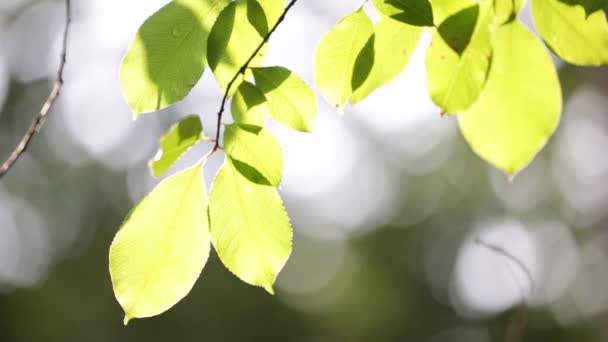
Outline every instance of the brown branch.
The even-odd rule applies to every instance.
[[[283,12],[274,25],[270,30],[264,37],[262,41],[258,46],[253,52],[247,60],[239,69],[235,74],[228,84],[224,93],[220,108],[217,114],[217,123],[215,140],[215,144],[211,152],[211,153],[215,152],[219,148],[221,121],[223,113],[225,109],[225,105],[229,96],[230,90],[233,85],[236,81],[240,74],[244,74],[249,65],[258,53],[262,48],[268,41],[271,36],[282,22],[285,18],[288,12],[295,4],[298,0],[291,0],[284,10]]]
[[[71,20],[71,0],[66,0],[66,16],[60,60],[59,68],[57,73],[57,77],[53,85],[53,87],[49,95],[38,114],[34,118],[31,124],[17,146],[0,168],[0,178],[2,178],[11,168],[27,149],[33,137],[42,127],[49,112],[59,95],[63,82],[63,74],[66,62],[68,37]]]

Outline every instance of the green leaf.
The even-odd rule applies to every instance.
[[[254,76],[257,88],[261,90],[268,101],[273,118],[277,121],[297,131],[308,132],[312,130],[313,124],[317,111],[317,103],[315,95],[308,85],[296,75],[287,69],[280,67],[267,67],[263,68],[253,68],[252,72]]]
[[[532,0],[532,11],[535,25],[545,42],[556,54],[569,63],[580,65],[602,65],[608,63],[608,25],[605,12],[600,8],[587,16],[586,9],[581,1],[573,0],[566,1],[548,0]]]
[[[262,127],[239,125],[229,125],[225,127],[224,138],[224,149],[227,155],[233,160],[233,164],[246,178],[255,183],[266,185],[278,186],[281,181],[283,165],[283,157],[280,145],[273,135]]]
[[[158,178],[165,172],[192,146],[205,138],[199,116],[194,115],[185,118],[174,124],[164,136],[160,140],[160,148],[155,158],[149,161],[149,166],[153,175]]]
[[[426,53],[427,85],[432,101],[441,108],[442,112],[454,114],[464,110],[471,106],[479,96],[485,84],[492,54],[492,50],[489,27],[493,17],[489,3],[483,3],[480,7],[480,13],[477,19],[476,27],[466,48],[459,55],[438,33],[434,34]],[[455,8],[459,13],[461,9]]]
[[[266,120],[270,112],[267,100],[263,93],[254,85],[245,81],[238,88],[232,100],[231,108],[232,116],[236,123],[263,127]]]
[[[263,9],[256,0],[236,0],[226,7],[220,14],[209,35],[208,44],[208,57],[209,65],[222,89],[226,90],[229,83],[261,43],[268,32],[269,26]],[[260,66],[265,58],[267,50],[266,44],[251,62],[250,67]],[[243,75],[239,75],[228,94],[233,94],[243,80]]]
[[[206,65],[207,38],[210,29],[222,8],[228,4],[230,0],[211,0],[207,1],[193,0],[174,0],[146,20],[140,28],[122,63],[120,74],[121,89],[135,115],[146,112],[152,112],[168,106],[183,99],[190,91],[200,78]]]
[[[397,77],[403,70],[406,66],[420,38],[423,29],[417,26],[407,25],[384,16],[375,24],[373,37],[368,40],[368,44],[359,55],[356,63],[352,81],[352,86],[354,90],[353,94],[350,100],[353,104],[361,101],[379,87],[388,83]],[[371,48],[371,54],[366,50]]]
[[[558,125],[562,106],[561,90],[556,71],[551,59],[540,41],[518,21],[514,20],[500,27],[494,32],[493,41],[494,54],[488,77],[487,83],[478,100],[471,108],[459,116],[460,130],[471,147],[479,156],[512,176],[524,168],[543,147]]]
[[[477,4],[477,1],[473,0],[461,0],[457,1],[451,0],[432,0],[432,7],[434,19],[436,26],[437,26],[450,16],[466,8]]]
[[[407,24],[418,26],[433,26],[433,12],[431,4],[428,0],[373,0],[373,4],[379,12],[391,18]]]
[[[470,42],[479,16],[479,4],[474,4],[474,5],[467,7],[448,17],[437,27],[437,31],[443,39],[453,50],[459,54],[463,52]]]
[[[285,8],[285,0],[257,0],[263,9],[267,19],[268,25],[268,29],[272,28],[276,23],[283,12]]]
[[[495,18],[494,22],[498,24],[502,24],[514,19],[523,6],[526,0],[493,0],[493,5],[495,14]]]
[[[335,26],[323,36],[316,53],[315,60],[315,79],[317,85],[323,96],[341,113],[345,105],[353,93],[352,82],[355,64],[360,53],[365,47],[373,33],[373,25],[361,6],[357,11],[346,16]]]
[[[210,217],[212,242],[221,260],[227,268],[243,281],[247,283],[265,288],[269,293],[273,294],[273,284],[277,275],[283,267],[291,253],[292,230],[290,222],[281,200],[274,187],[252,183],[237,170],[228,157],[226,162],[219,171],[213,183],[210,195]]]
[[[125,325],[130,319],[155,316],[167,310],[188,294],[201,272],[208,258],[210,247],[210,239],[208,213],[208,201],[201,169],[202,162],[164,180],[133,209],[116,235],[109,250],[110,272],[115,295],[125,312]]]

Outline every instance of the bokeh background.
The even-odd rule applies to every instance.
[[[286,159],[282,194],[294,225],[294,253],[277,280],[275,297],[235,279],[213,254],[189,297],[161,316],[122,325],[123,313],[113,296],[108,269],[108,247],[128,210],[157,183],[147,169],[147,160],[156,153],[158,138],[176,119],[194,113],[201,115],[207,134],[211,134],[222,93],[208,70],[188,98],[166,110],[133,119],[119,88],[118,75],[119,63],[140,23],[168,0],[73,0],[73,18],[64,88],[56,105],[25,156],[0,183],[0,341],[296,341],[300,342],[361,341],[472,342],[515,341],[525,322],[524,341],[608,341],[608,68],[578,68],[556,61],[564,93],[564,110],[561,124],[552,139],[529,167],[512,181],[476,157],[461,138],[454,117],[442,117],[427,95],[423,53],[430,39],[425,34],[403,76],[340,116],[321,99],[313,134],[300,134],[270,123],[282,144]],[[49,93],[57,69],[64,15],[63,1],[0,0],[0,158],[8,156]],[[286,65],[313,85],[313,53],[321,35],[362,1],[300,0],[272,39],[267,65]],[[202,143],[172,168],[173,172],[193,163],[212,146]],[[208,183],[224,157],[218,152],[205,168]],[[528,8],[520,17],[530,24]]]

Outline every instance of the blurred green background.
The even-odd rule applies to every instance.
[[[424,68],[424,50],[429,40],[425,35],[404,75],[340,117],[323,102],[312,135],[298,134],[273,124],[271,128],[279,137],[286,156],[285,179],[280,189],[295,229],[293,255],[278,278],[276,297],[241,282],[222,266],[213,254],[191,294],[163,315],[122,325],[123,314],[113,295],[108,270],[108,247],[122,220],[134,204],[157,183],[146,168],[157,147],[157,138],[174,120],[192,113],[200,114],[209,135],[222,94],[208,71],[186,100],[158,113],[145,115],[134,122],[118,86],[118,67],[138,25],[167,0],[75,0],[64,89],[44,128],[15,167],[0,183],[0,341],[396,341],[463,342],[519,341],[508,336],[509,328],[518,331],[519,305],[525,303],[525,332],[522,341],[608,341],[608,152],[608,68],[580,68],[556,61],[564,94],[564,111],[558,131],[530,166],[512,181],[477,158],[463,141],[453,117],[442,117],[427,97]],[[8,155],[48,95],[57,67],[63,20],[63,1],[1,0],[0,9],[0,157]],[[273,39],[268,64],[286,65],[312,84],[312,55],[321,34],[360,2],[310,0],[299,3]],[[211,146],[204,144],[192,150],[172,171],[191,164]],[[208,183],[223,159],[216,154],[206,167]],[[506,251],[525,266],[476,242],[476,238]],[[521,18],[530,25],[528,9]]]

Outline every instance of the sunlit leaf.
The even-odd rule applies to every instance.
[[[229,125],[225,127],[224,138],[224,148],[226,153],[233,161],[233,165],[247,178],[253,182],[266,185],[278,186],[281,181],[283,165],[283,157],[280,145],[273,135],[268,131],[262,128],[254,126],[234,125]]]
[[[270,109],[266,98],[262,92],[254,85],[245,81],[238,88],[233,98],[231,106],[231,110],[233,118],[237,123],[256,126],[263,127],[266,120],[270,113]]]
[[[257,88],[261,90],[264,94],[269,103],[272,116],[275,120],[293,129],[300,131],[307,132],[311,132],[317,109],[317,103],[315,95],[308,85],[296,75],[287,69],[279,67],[252,68]]]
[[[459,115],[459,121],[461,132],[473,150],[481,157],[510,175],[514,175],[528,164],[545,144],[556,128],[560,117],[562,102],[560,85],[555,68],[549,55],[540,41],[518,21],[514,20],[500,27],[494,32],[493,41],[494,54],[486,86],[473,106],[465,112]]]
[[[479,4],[475,4],[462,9],[449,16],[437,27],[437,31],[443,39],[453,50],[459,54],[461,54],[470,42],[479,17]]]
[[[273,187],[256,184],[251,182],[236,169],[228,157],[226,163],[221,167],[213,183],[210,195],[210,211],[211,233],[213,244],[221,260],[226,267],[244,282],[265,288],[270,294],[274,293],[273,284],[277,275],[283,267],[291,253],[292,230],[290,222],[279,196]]]
[[[183,99],[197,82],[201,76],[206,65],[207,37],[212,25],[221,10],[228,4],[230,0],[211,0],[207,1],[191,0],[174,0],[146,20],[140,28],[123,61],[120,73],[120,79],[122,91],[135,114],[155,111],[168,106]]]
[[[466,8],[474,5],[478,3],[477,1],[473,0],[457,0],[459,1],[451,0],[432,0],[432,6],[434,21],[437,27],[441,23],[448,17]]]
[[[269,29],[276,24],[277,20],[281,15],[285,7],[286,1],[284,0],[257,0],[263,9],[266,15],[267,20]]]
[[[447,44],[444,38],[438,34],[434,34],[430,45],[426,53],[427,85],[432,101],[441,108],[442,112],[455,114],[466,109],[472,105],[478,97],[485,84],[490,64],[492,49],[490,38],[490,30],[489,26],[492,20],[492,13],[489,3],[484,3],[480,8],[480,12],[477,20],[476,27],[467,46],[460,54]],[[458,13],[463,9],[453,8]]]
[[[502,24],[514,19],[519,11],[523,6],[526,0],[492,0],[495,14],[495,18],[494,23]]]
[[[154,159],[149,161],[149,166],[154,176],[159,177],[165,172],[191,147],[199,141],[204,139],[204,134],[202,129],[202,125],[198,116],[195,115],[184,118],[170,128],[168,132],[160,139],[160,147],[158,152]]]
[[[209,65],[222,89],[226,90],[229,83],[261,43],[264,36],[268,33],[269,27],[267,19],[263,9],[256,0],[236,0],[228,5],[220,14],[209,35],[207,56]],[[264,46],[249,65],[253,67],[261,65],[266,55],[268,47]],[[239,75],[229,92],[233,94],[243,80],[243,75]]]
[[[362,7],[353,13],[346,16],[335,26],[323,36],[316,53],[315,60],[315,78],[317,86],[323,95],[338,111],[342,112],[346,103],[353,93],[352,82],[355,64],[360,53],[373,34],[373,26]]]
[[[210,247],[210,237],[208,219],[208,200],[200,164],[174,175],[162,182],[133,209],[116,235],[110,249],[110,270],[115,296],[125,312],[125,325],[131,318],[141,318],[157,315],[167,310],[188,294],[201,272],[208,258]]]
[[[428,0],[373,0],[373,3],[377,10],[383,14],[401,22],[412,25],[421,26],[433,26],[433,12],[431,4]]]
[[[375,24],[373,36],[368,40],[368,44],[364,47],[355,64],[355,69],[351,83],[354,90],[350,102],[354,104],[362,100],[379,87],[388,83],[398,76],[406,66],[420,38],[422,31],[421,27],[404,24],[384,16]],[[371,53],[365,50],[371,48]]]
[[[580,0],[559,1],[555,0],[532,0],[532,9],[535,25],[547,45],[564,60],[570,63],[581,65],[600,65],[608,63],[608,24],[605,13],[601,8],[591,13],[586,13],[586,9]]]

